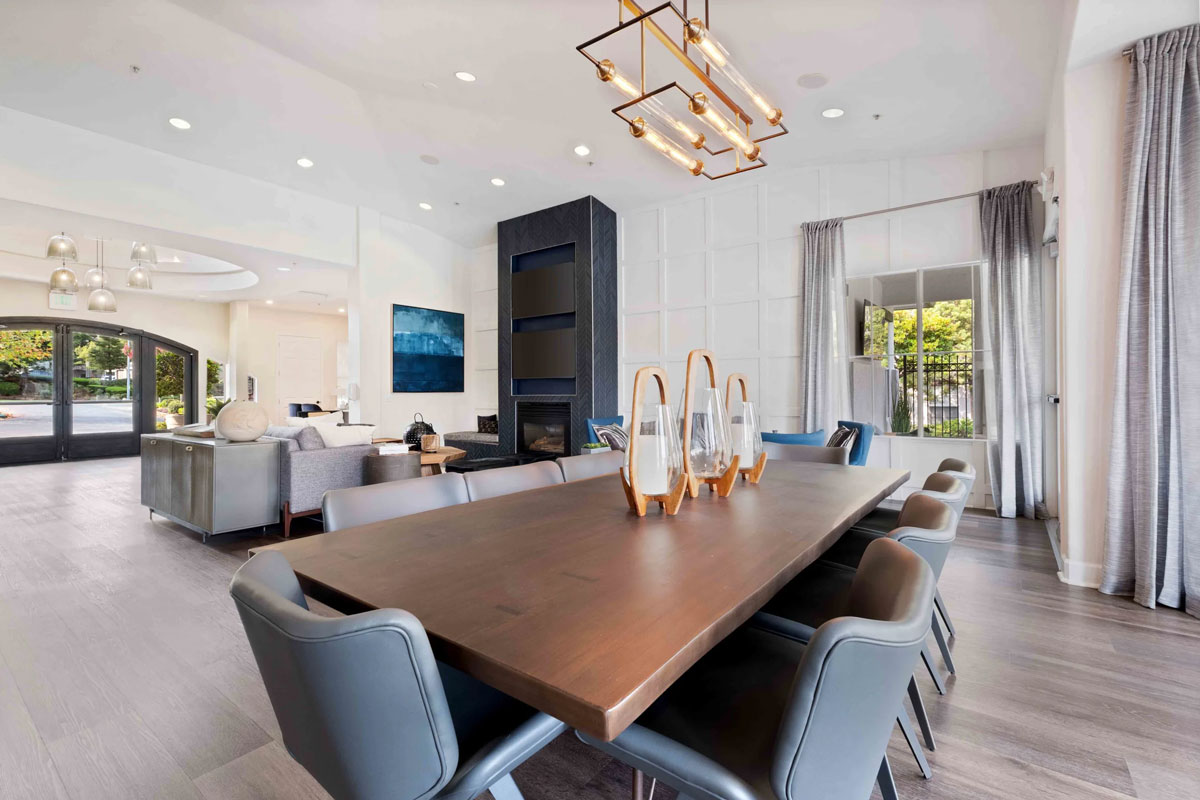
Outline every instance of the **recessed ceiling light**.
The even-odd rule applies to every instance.
[[[314,166],[314,162],[310,159],[306,157],[298,158],[296,163],[302,168],[308,169]]]
[[[574,151],[577,155],[582,157],[590,154],[590,148],[583,144],[575,146]]]
[[[171,125],[176,128],[182,130],[186,130],[191,128],[191,123],[184,119],[176,117],[173,117],[168,120]]]
[[[798,77],[797,84],[804,88],[814,89],[824,87],[828,82],[828,77],[820,73],[808,73]]]
[[[459,71],[455,73],[455,77],[462,81],[467,82],[472,82],[476,81],[476,76],[470,72],[464,71]]]
[[[823,117],[832,119],[834,118],[838,118],[844,115],[844,110],[839,108],[828,108],[821,112]]]
[[[433,155],[429,154],[424,154],[419,157],[421,161],[427,164],[432,165],[436,165],[440,163],[440,159]]]
[[[346,309],[344,307],[342,308],[338,308],[338,312],[341,313],[345,313]]]
[[[432,210],[432,205],[426,202],[421,202],[417,205],[423,210],[428,211]]]
[[[268,299],[264,302],[268,305],[273,305],[274,303],[275,302],[271,299]]]
[[[277,270],[283,272],[290,272],[292,268],[288,266],[279,266],[278,265]]]
[[[504,179],[498,178],[492,178],[491,181],[492,184],[497,187],[506,185]]]

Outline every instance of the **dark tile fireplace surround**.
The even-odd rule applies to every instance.
[[[588,439],[586,419],[617,415],[618,299],[616,213],[591,196],[497,223],[498,311],[498,444],[469,448],[469,461],[454,462],[448,469],[466,471],[575,454]]]

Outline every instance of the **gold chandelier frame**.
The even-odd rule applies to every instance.
[[[755,120],[712,79],[710,66],[707,62],[701,67],[688,54],[689,47],[688,32],[690,21],[688,14],[688,0],[683,0],[683,11],[670,0],[648,10],[643,10],[635,0],[618,0],[619,25],[577,46],[577,50],[595,66],[598,71],[603,71],[605,62],[612,69],[612,64],[595,57],[588,49],[616,34],[638,26],[641,50],[638,90],[640,95],[611,109],[612,113],[628,125],[633,133],[638,127],[642,116],[632,112],[647,100],[677,91],[690,103],[695,96],[675,81],[646,92],[646,37],[647,29],[701,83],[713,99],[723,105],[740,125],[744,137],[755,145],[787,134],[789,129],[779,120],[772,132],[755,139],[750,132]],[[752,161],[744,160],[742,151],[731,145],[715,151],[702,135],[699,143],[692,146],[713,156],[719,156],[732,151],[734,155],[734,169],[714,175],[705,169],[697,172],[711,181],[755,170],[767,166],[766,160],[760,155]],[[680,38],[677,42],[653,17],[669,11],[681,26]],[[709,29],[709,2],[704,0],[704,28]],[[629,20],[622,19],[626,10],[635,15]]]

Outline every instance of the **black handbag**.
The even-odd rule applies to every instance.
[[[405,443],[411,445],[420,445],[422,436],[436,433],[432,425],[423,420],[423,415],[418,412],[414,416],[414,421],[407,429],[404,438]]]

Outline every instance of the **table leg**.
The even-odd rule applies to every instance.
[[[632,794],[633,800],[642,800],[643,793],[644,775],[641,770],[634,768],[633,771]]]

